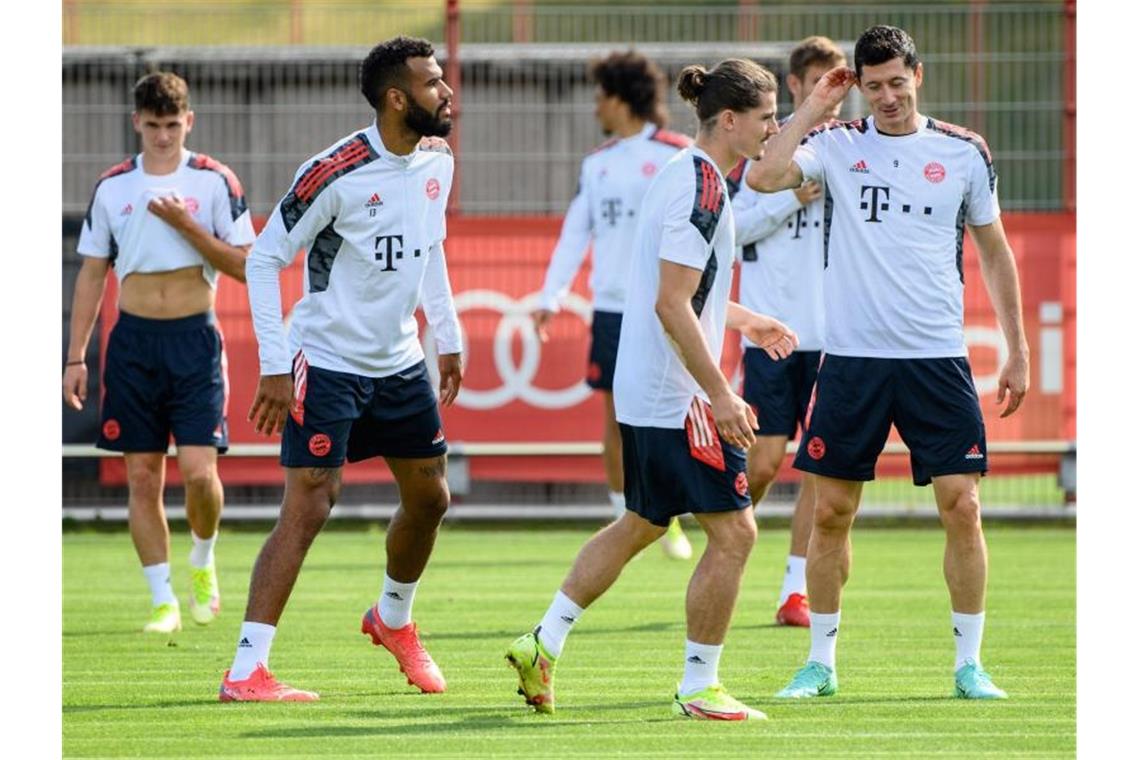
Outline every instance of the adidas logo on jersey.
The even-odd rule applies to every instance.
[[[380,197],[378,193],[373,193],[370,198],[365,204],[365,208],[373,208],[378,207],[383,205],[383,202]]]
[[[849,171],[853,173],[857,173],[870,174],[869,169],[866,161],[861,159],[856,163],[850,167]]]
[[[983,459],[984,457],[978,444],[974,444],[971,448],[965,455],[965,459],[970,460],[976,460]]]
[[[133,206],[131,203],[127,203],[121,210],[120,215],[123,216],[130,215],[133,211]]]

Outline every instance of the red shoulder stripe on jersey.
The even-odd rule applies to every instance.
[[[208,155],[198,153],[191,160],[191,165],[196,169],[213,171],[221,175],[227,184],[227,188],[231,196],[238,197],[244,196],[243,188],[236,174],[226,165]]]
[[[681,149],[688,147],[693,143],[692,139],[686,135],[661,128],[657,128],[649,137],[650,140],[666,144]]]
[[[608,139],[587,153],[588,156],[605,150],[615,145],[619,142],[619,138],[613,137]]]
[[[865,117],[859,119],[844,121],[836,119],[832,119],[819,125],[808,132],[800,143],[803,144],[812,137],[834,129],[842,128],[857,131],[861,133],[866,133],[868,126],[867,121]]]
[[[195,170],[211,171],[221,176],[226,185],[232,219],[236,221],[248,209],[241,184],[236,175],[229,167],[205,154],[195,154],[190,159],[189,166]]]
[[[98,178],[100,181],[121,174],[131,171],[137,167],[137,156],[132,156],[125,159],[121,162],[105,170]]]
[[[352,166],[368,156],[368,148],[360,143],[355,141],[331,155],[316,162],[298,181],[295,192],[298,199],[307,201],[332,173]]]
[[[976,147],[981,154],[987,166],[992,165],[992,157],[986,141],[978,134],[958,125],[929,118],[926,126],[936,132],[967,141]]]

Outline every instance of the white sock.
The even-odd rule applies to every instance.
[[[403,628],[411,622],[414,597],[418,582],[404,583],[396,582],[385,574],[378,605],[381,619],[385,626],[392,629]]]
[[[268,669],[270,647],[275,636],[276,626],[254,622],[244,621],[241,626],[239,640],[229,676],[229,681],[237,681],[244,680],[250,676],[259,662]]]
[[[177,604],[177,598],[173,592],[170,580],[170,563],[160,563],[155,565],[145,566],[142,569],[151,591],[152,597],[152,606],[170,603]]]
[[[214,535],[207,539],[199,538],[191,529],[191,534],[193,543],[189,558],[190,566],[197,568],[206,568],[211,567],[214,563],[214,546],[217,539],[217,531]]]
[[[806,596],[806,557],[788,555],[786,570],[778,606],[782,606],[791,594],[796,593]]]
[[[811,645],[808,661],[815,661],[834,669],[836,657],[836,647],[840,617],[840,611],[828,614],[809,612]]]
[[[551,604],[539,625],[538,636],[542,645],[551,656],[555,658],[560,656],[566,639],[572,627],[582,614],[584,610],[574,602],[560,590],[555,595]]]
[[[702,644],[686,640],[685,649],[685,662],[683,679],[679,689],[680,695],[689,695],[702,690],[719,682],[718,671],[719,659],[723,649],[723,645]]]
[[[961,668],[968,660],[972,660],[981,668],[980,650],[984,627],[985,615],[984,611],[976,614],[969,614],[953,612],[951,616],[956,647],[956,655],[955,670]]]
[[[613,510],[614,520],[620,519],[626,511],[626,505],[624,493],[612,491],[609,492],[609,497]]]

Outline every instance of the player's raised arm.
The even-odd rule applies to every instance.
[[[829,71],[819,82],[808,98],[781,129],[778,134],[767,142],[762,158],[753,165],[746,178],[748,185],[761,192],[774,192],[785,189],[799,187],[805,179],[805,173],[793,159],[797,147],[811,129],[826,119],[828,115],[843,98],[856,80],[855,72],[845,66],[839,66]]]
[[[997,404],[1005,403],[1007,392],[1010,398],[1000,417],[1010,416],[1019,408],[1029,388],[1029,349],[1024,328],[1019,280],[1014,257],[999,217],[990,224],[976,226],[968,225],[967,228],[979,252],[982,275],[999,323],[1007,342],[1008,358],[1000,373],[997,394]]]

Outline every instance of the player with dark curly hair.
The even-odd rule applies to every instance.
[[[641,200],[657,172],[676,152],[692,142],[688,137],[663,129],[667,121],[664,103],[665,78],[658,66],[641,54],[632,50],[613,53],[588,65],[589,78],[595,83],[595,117],[608,139],[583,159],[576,194],[567,211],[558,243],[553,252],[533,319],[540,338],[546,340],[546,325],[558,310],[591,244],[593,253],[590,286],[593,293],[592,337],[586,376],[587,385],[603,393],[604,405],[603,459],[615,519],[620,519],[625,509],[621,440],[614,411],[612,385],[628,277],[633,236],[638,223]],[[662,540],[662,549],[672,558],[689,559],[693,550],[676,519]]]

